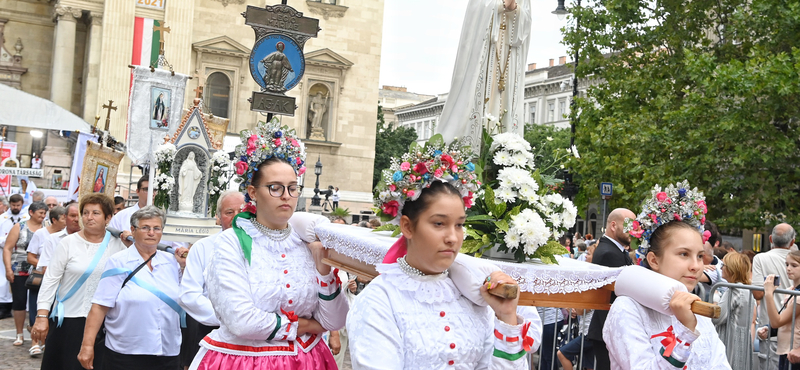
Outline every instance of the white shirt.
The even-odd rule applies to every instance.
[[[219,233],[199,240],[192,247],[187,257],[186,266],[181,282],[179,303],[192,318],[204,325],[209,326],[219,326],[220,322],[217,318],[210,300],[208,298],[208,291],[205,282],[205,271],[213,256],[215,245],[215,241]]]
[[[124,209],[120,211],[115,215],[114,215],[109,223],[108,227],[116,229],[122,231],[130,231],[131,224],[130,220],[133,213],[140,209],[139,202],[130,207]]]
[[[29,254],[33,254],[37,256],[37,257],[41,255],[42,250],[46,240],[49,239],[50,233],[46,227],[42,227],[33,234],[26,250]]]
[[[56,292],[58,288],[59,297],[64,297],[81,277],[88,267],[102,243],[91,243],[82,238],[78,232],[65,237],[56,247],[41,285],[37,303],[37,307],[50,309],[55,299]],[[90,276],[81,286],[72,297],[64,302],[64,317],[86,317],[91,307],[91,301],[99,282],[107,260],[116,253],[126,249],[125,245],[117,238],[112,237],[103,255]]]
[[[786,269],[786,257],[791,250],[784,248],[773,248],[767,252],[756,254],[753,260],[752,277],[752,285],[763,287],[765,278],[769,275],[773,274],[780,277],[780,284],[776,287],[779,289],[793,289],[792,282],[788,277]],[[760,304],[758,311],[758,326],[770,325],[765,304]],[[775,292],[774,297],[776,307],[781,308],[786,295]],[[774,336],[771,340],[778,340]]]
[[[106,347],[116,352],[131,355],[178,356],[180,351],[181,335],[179,314],[151,292],[139,286],[132,279],[122,289],[122,285],[127,275],[121,274],[102,278],[91,302],[110,308],[105,318],[106,337],[105,341]],[[179,294],[179,266],[173,255],[159,250],[151,262],[152,272],[146,265],[136,273],[135,277],[155,287],[177,302]],[[145,261],[134,246],[112,256],[105,265],[105,271],[117,268],[124,268],[132,271]]]
[[[234,355],[259,356],[297,355],[299,350],[308,353],[320,341],[320,336],[305,334],[297,336],[297,327],[283,311],[305,318],[314,318],[327,330],[337,330],[343,327],[348,309],[347,300],[333,270],[327,276],[320,276],[316,269],[311,252],[294,230],[285,241],[274,241],[257,230],[248,219],[237,219],[237,223],[252,239],[251,263],[246,260],[234,229],[225,230],[217,236],[214,255],[206,270],[208,296],[220,322],[220,328],[210,333],[208,337],[212,342],[203,340],[200,345],[207,349]],[[321,297],[334,295],[333,299],[328,300]]]
[[[38,268],[40,268],[48,266],[51,258],[55,249],[64,238],[69,235],[67,232],[66,228],[50,235],[49,236],[45,243],[41,249],[41,254],[39,255]]]
[[[665,332],[671,327],[676,338],[681,341],[675,347],[671,356],[674,360],[685,363],[686,368],[707,370],[730,369],[725,348],[709,318],[697,316],[697,326],[693,333],[673,316],[668,316],[643,306],[628,296],[619,296],[611,306],[603,331],[603,338],[609,351],[611,369],[651,369],[676,370],[684,367],[676,367],[661,355],[660,351],[664,349],[662,342],[664,337],[651,338],[651,336]]]
[[[513,361],[494,356],[495,350],[510,354],[524,353],[521,338],[524,318],[518,314],[519,325],[509,325],[495,319],[491,308],[475,305],[462,295],[448,276],[408,276],[395,263],[378,265],[377,269],[382,274],[374,279],[356,298],[354,306],[347,317],[347,328],[353,369],[528,369],[526,356],[521,356]],[[532,352],[539,348],[542,326],[536,315],[532,315],[527,335],[534,339]],[[502,338],[517,337],[518,341],[508,342],[495,336],[495,328]]]
[[[1,215],[0,216],[0,245],[5,245],[5,241],[10,231],[14,225],[22,221],[27,221],[30,217],[26,209],[21,210],[19,214],[15,215],[12,214],[10,209]]]

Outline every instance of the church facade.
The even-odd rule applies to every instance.
[[[4,20],[6,47],[11,49],[19,38],[23,46],[21,67],[28,68],[14,87],[54,102],[91,123],[107,115],[102,106],[112,99],[119,108],[111,113],[110,133],[123,142],[126,135],[131,74],[129,65],[150,65],[158,55],[159,41],[163,41],[164,54],[174,71],[192,76],[186,87],[184,108],[188,108],[195,96],[193,89],[203,85],[203,111],[230,120],[222,148],[230,152],[238,142],[238,132],[267,118],[251,110],[247,99],[260,88],[251,76],[249,57],[256,36],[241,14],[248,5],[264,7],[281,1],[222,0],[62,0],[49,2],[38,0],[0,0],[0,20]],[[282,117],[282,122],[296,130],[299,137],[306,138],[309,170],[306,175],[304,196],[312,196],[315,179],[313,168],[318,158],[324,167],[319,180],[321,190],[331,185],[340,187],[340,205],[354,212],[371,208],[371,184],[374,153],[384,4],[382,0],[289,0],[288,4],[308,17],[319,18],[320,35],[307,41],[304,50],[306,65],[302,81],[286,94],[295,97],[297,107],[294,117]],[[53,133],[49,133],[43,157],[44,166],[59,161],[47,151],[63,156],[69,143]],[[127,195],[130,172],[129,164],[124,161],[119,172],[120,193]],[[26,132],[17,132],[15,139],[25,148]],[[312,125],[323,129],[312,137]],[[142,173],[133,168],[134,181]],[[153,27],[170,30],[153,33]]]

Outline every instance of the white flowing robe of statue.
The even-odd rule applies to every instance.
[[[187,157],[183,162],[180,169],[179,178],[180,181],[179,186],[179,211],[193,212],[194,196],[202,174],[195,161],[195,157],[193,152],[190,152]]]
[[[436,132],[442,134],[446,143],[457,137],[476,151],[480,142],[482,129],[486,122],[483,118],[489,115],[498,118],[506,111],[502,121],[502,131],[523,134],[524,124],[524,109],[523,105],[524,79],[531,29],[531,11],[530,0],[517,0],[517,8],[513,11],[506,11],[502,0],[470,0],[467,9],[462,29],[451,86],[440,120],[436,127]],[[500,75],[497,60],[505,78],[505,90],[500,92]],[[504,13],[506,21],[505,31],[501,29]],[[498,40],[504,41],[498,49]]]

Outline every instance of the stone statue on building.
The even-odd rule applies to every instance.
[[[195,193],[200,181],[202,174],[195,160],[195,152],[189,152],[186,158],[181,165],[179,175],[179,192],[178,196],[179,200],[178,212],[193,212],[194,200]]]
[[[311,134],[309,138],[313,140],[325,140],[324,131],[322,127],[322,122],[324,115],[328,109],[328,96],[323,96],[322,92],[317,92],[317,94],[311,98],[309,106],[309,121],[311,121],[311,128],[312,126]]]
[[[530,0],[469,0],[461,34],[450,91],[436,130],[448,142],[457,137],[475,150],[480,144],[482,129],[486,124],[486,118],[490,116],[500,119],[500,131],[522,134],[524,126],[524,77],[530,38],[531,20]]]
[[[264,80],[267,90],[275,92],[286,92],[285,83],[286,78],[290,72],[293,71],[292,67],[288,58],[283,52],[285,48],[285,44],[279,41],[276,45],[276,50],[268,55],[260,62],[264,64],[265,69]]]

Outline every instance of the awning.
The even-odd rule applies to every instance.
[[[90,124],[67,110],[48,100],[30,94],[0,83],[0,125],[27,127],[46,130],[59,130],[88,132],[91,128]]]

